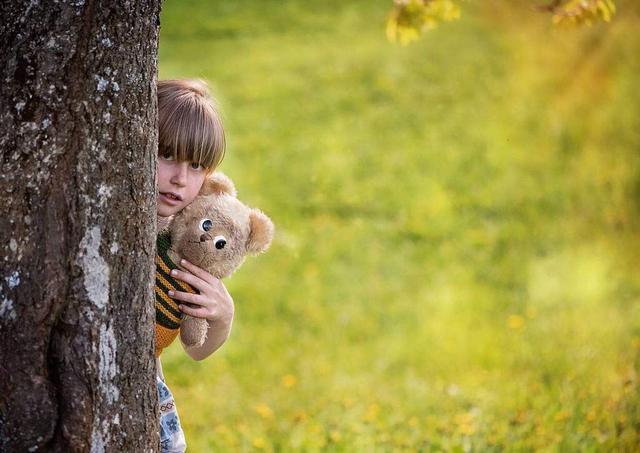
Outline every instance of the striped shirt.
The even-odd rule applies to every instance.
[[[174,340],[179,332],[180,324],[183,317],[182,313],[178,307],[178,303],[168,295],[168,290],[196,293],[194,289],[186,283],[173,278],[170,274],[171,270],[178,268],[169,257],[167,253],[171,245],[171,239],[168,231],[157,235],[156,275],[155,292],[156,328],[156,347],[155,356],[159,357],[163,349],[169,346]]]

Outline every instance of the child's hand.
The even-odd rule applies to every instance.
[[[193,317],[204,318],[210,321],[220,321],[229,323],[233,320],[234,309],[233,300],[221,281],[199,267],[192,264],[183,259],[180,264],[190,272],[186,272],[179,270],[172,270],[172,276],[187,283],[200,292],[200,294],[195,294],[179,291],[170,291],[169,295],[174,299],[187,303],[178,306],[182,312]]]

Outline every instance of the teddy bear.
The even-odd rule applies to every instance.
[[[173,217],[168,225],[158,236],[158,246],[156,284],[156,355],[174,339],[179,328],[181,342],[188,348],[201,346],[205,340],[208,327],[207,320],[189,316],[180,312],[175,301],[167,296],[166,292],[172,287],[180,291],[196,292],[184,282],[171,279],[170,268],[181,268],[178,264],[183,258],[207,271],[217,278],[221,279],[230,276],[243,262],[247,255],[256,255],[268,249],[274,234],[274,226],[271,220],[260,210],[248,207],[237,198],[235,186],[228,177],[218,171],[207,177],[199,194],[194,201]]]

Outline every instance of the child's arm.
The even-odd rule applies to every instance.
[[[233,300],[221,281],[202,269],[184,260],[180,264],[190,272],[184,272],[176,269],[174,277],[189,284],[194,288],[198,290],[200,294],[193,294],[179,291],[173,292],[170,296],[175,299],[187,303],[179,305],[182,312],[193,317],[206,318],[208,325],[207,338],[202,346],[184,350],[195,360],[202,360],[217,350],[227,339],[232,325],[234,310]]]

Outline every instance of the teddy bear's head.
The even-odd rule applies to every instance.
[[[242,263],[247,254],[257,254],[266,250],[273,239],[274,227],[270,219],[259,210],[250,208],[237,199],[233,183],[224,174],[217,172],[209,176],[205,181],[199,195],[193,202],[174,217],[169,228],[171,233],[171,250],[180,257],[208,271],[218,279],[231,275]]]

